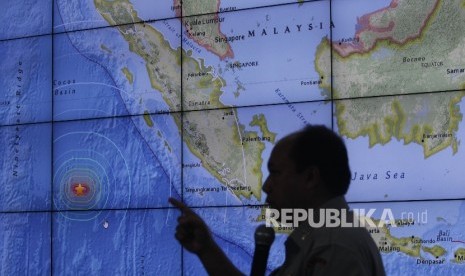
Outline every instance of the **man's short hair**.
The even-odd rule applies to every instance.
[[[335,195],[344,195],[348,190],[351,178],[351,172],[349,167],[347,150],[343,141],[339,136],[325,126],[321,125],[309,125],[294,135],[296,135],[290,151],[290,158],[294,161],[297,171],[300,172],[309,167],[314,166],[319,168],[320,175],[329,191]]]

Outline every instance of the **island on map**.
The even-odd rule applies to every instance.
[[[465,96],[465,92],[457,90],[465,88],[465,74],[449,69],[464,67],[460,62],[460,53],[465,53],[465,27],[462,23],[465,19],[465,11],[461,0],[448,1],[430,0],[416,3],[411,1],[394,0],[387,7],[362,16],[358,20],[355,40],[347,43],[331,42],[324,38],[320,44],[316,54],[315,65],[322,79],[321,88],[328,90],[331,84],[330,60],[326,57],[333,47],[332,71],[333,75],[333,98],[342,99],[441,91],[452,89],[458,92],[389,97],[363,100],[343,100],[335,102],[337,124],[340,134],[352,139],[363,136],[369,136],[370,147],[378,144],[384,145],[393,139],[403,140],[405,144],[414,143],[419,144],[423,149],[425,159],[450,146],[455,154],[458,149],[458,126],[463,117],[458,105]]]
[[[239,121],[236,109],[227,107],[219,99],[224,80],[213,76],[203,62],[193,58],[189,53],[179,49],[173,49],[158,30],[147,24],[119,25],[128,17],[132,17],[136,21],[140,21],[131,3],[127,0],[108,1],[104,0],[94,0],[95,5],[100,13],[110,24],[118,26],[118,30],[128,44],[131,51],[141,57],[145,62],[152,87],[160,92],[164,100],[171,110],[179,110],[181,106],[181,78],[179,77],[180,67],[183,66],[183,95],[187,95],[183,103],[187,108],[196,109],[225,109],[220,111],[199,111],[186,113],[181,124],[181,117],[174,113],[172,115],[180,131],[182,126],[184,134],[183,139],[192,154],[202,160],[202,166],[233,194],[247,198],[253,196],[259,200],[261,199],[262,172],[261,173],[262,153],[265,147],[264,142],[256,138],[260,134],[252,131],[246,131],[244,126]],[[231,116],[224,116],[218,112],[228,112]],[[266,129],[266,122],[262,120],[262,130]],[[214,31],[210,36],[216,36]],[[194,71],[195,75],[189,76]],[[215,22],[215,28],[219,30]]]

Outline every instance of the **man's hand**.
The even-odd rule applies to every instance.
[[[184,204],[172,198],[168,198],[170,203],[181,211],[181,215],[178,219],[178,225],[176,229],[175,237],[181,244],[185,248],[189,251],[196,254],[204,266],[208,274],[214,276],[243,275],[231,262],[221,249],[215,242],[212,237],[208,227],[202,219],[197,214]]]
[[[181,211],[181,214],[178,218],[178,225],[176,229],[175,237],[181,244],[184,248],[191,252],[199,255],[203,253],[213,246],[214,242],[211,235],[208,227],[202,219],[192,210],[183,203],[173,198],[169,198],[169,203],[170,203]]]

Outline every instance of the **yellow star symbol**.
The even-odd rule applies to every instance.
[[[87,187],[83,186],[79,183],[78,185],[74,187],[74,189],[76,196],[84,196],[86,191],[87,191]]]

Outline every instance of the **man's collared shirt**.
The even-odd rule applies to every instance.
[[[368,232],[364,227],[329,227],[311,228],[309,223],[304,223],[294,230],[285,242],[286,250],[286,257],[285,261],[281,267],[274,271],[271,275],[275,276],[288,275],[342,275],[346,276],[357,275],[369,275],[384,276],[385,272],[379,252],[372,238]],[[335,209],[348,211],[349,208],[343,196],[339,196],[330,200],[321,207],[323,209]]]

